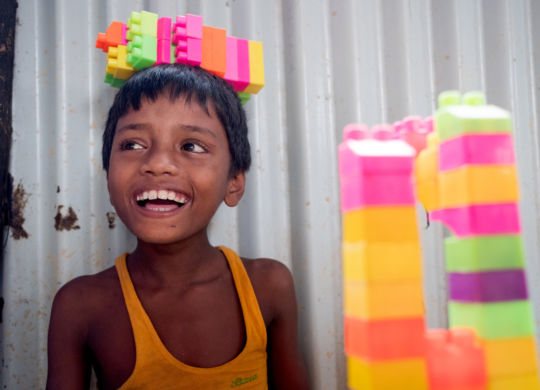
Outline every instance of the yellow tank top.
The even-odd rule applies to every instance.
[[[246,332],[246,343],[243,350],[232,360],[220,366],[208,368],[190,366],[179,361],[165,348],[137,296],[126,265],[126,253],[117,258],[115,263],[129,315],[134,335],[136,350],[136,360],[133,372],[119,390],[150,389],[209,389],[213,390],[228,389],[256,389],[267,390],[267,358],[266,349],[267,337],[265,325],[249,278],[241,260],[235,252],[225,247],[218,247],[226,257],[232,274],[243,313]]]

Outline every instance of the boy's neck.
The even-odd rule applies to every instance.
[[[135,250],[129,255],[128,264],[132,278],[160,286],[175,285],[185,285],[209,278],[216,270],[216,263],[223,258],[221,252],[210,244],[206,235],[194,240],[189,240],[178,243],[165,245],[145,243],[139,240]]]

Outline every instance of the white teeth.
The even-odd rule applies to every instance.
[[[168,196],[168,191],[164,190],[159,190],[157,193],[157,197],[162,200],[167,200]]]
[[[153,200],[157,199],[168,200],[174,200],[175,202],[183,204],[187,202],[187,197],[183,194],[179,193],[169,190],[149,190],[142,193],[136,196],[136,200],[138,201]]]

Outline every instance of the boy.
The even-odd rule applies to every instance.
[[[103,139],[103,165],[106,171],[111,202],[124,223],[137,237],[137,247],[132,253],[119,256],[115,266],[95,275],[76,278],[60,289],[53,302],[48,341],[48,389],[88,389],[91,366],[95,371],[100,389],[221,389],[237,387],[243,389],[308,389],[308,382],[298,347],[296,302],[292,278],[287,268],[277,261],[268,259],[244,260],[229,249],[212,247],[207,236],[207,226],[222,200],[231,208],[240,201],[244,191],[245,173],[251,163],[245,114],[233,89],[223,80],[197,67],[176,64],[151,67],[132,76],[118,93],[110,110]]]

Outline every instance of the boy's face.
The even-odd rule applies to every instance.
[[[173,101],[163,94],[155,102],[143,98],[140,110],[131,110],[118,121],[112,147],[108,175],[108,185],[111,201],[119,216],[129,229],[143,242],[161,244],[174,243],[201,234],[206,234],[206,228],[221,202],[225,201],[230,207],[236,205],[243,194],[245,179],[244,172],[232,177],[229,176],[230,155],[226,133],[210,101],[209,106],[209,115],[194,101],[187,105],[183,96]]]

